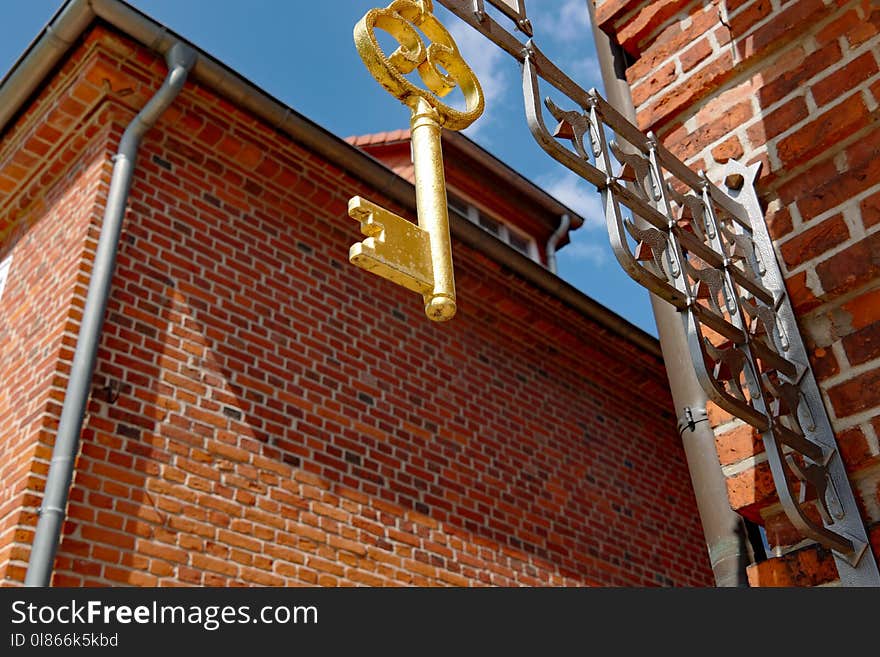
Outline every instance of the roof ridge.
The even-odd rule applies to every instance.
[[[355,146],[359,146],[406,141],[410,139],[411,130],[407,128],[381,132],[348,136],[343,139],[348,143]]]

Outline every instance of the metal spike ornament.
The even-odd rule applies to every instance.
[[[484,97],[478,80],[463,58],[449,33],[433,14],[433,0],[395,0],[385,8],[369,10],[354,28],[355,45],[368,70],[386,90],[410,108],[411,141],[415,180],[418,226],[395,214],[358,196],[350,198],[348,214],[361,223],[361,232],[368,237],[350,247],[349,262],[423,295],[427,317],[435,321],[448,321],[457,312],[440,129],[463,130],[483,113]],[[457,86],[462,90],[466,104],[464,110],[455,109],[439,101]],[[400,46],[387,57],[376,38],[376,28],[389,33]],[[427,89],[415,85],[405,75],[416,72]],[[422,34],[432,41],[425,46]]]

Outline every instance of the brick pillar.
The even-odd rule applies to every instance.
[[[880,297],[880,128],[878,113],[880,89],[880,3],[867,0],[658,0],[597,0],[597,18],[603,30],[614,35],[632,58],[627,73],[642,130],[654,130],[666,146],[693,168],[720,182],[724,164],[731,158],[763,163],[759,193],[775,248],[850,477],[867,522],[875,555],[880,553]],[[780,511],[759,435],[718,409],[710,409],[732,506],[747,517],[763,524],[776,558],[750,569],[752,585],[813,585],[835,580],[836,572],[830,555],[804,542]]]

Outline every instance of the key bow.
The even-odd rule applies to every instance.
[[[354,40],[358,51],[368,70],[386,90],[412,109],[416,109],[419,99],[424,100],[435,112],[441,126],[454,130],[461,130],[467,127],[481,115],[484,107],[484,97],[478,79],[463,58],[449,32],[432,14],[433,4],[431,0],[395,0],[386,7],[369,10],[354,28]],[[374,32],[377,28],[388,32],[400,45],[390,56],[386,56]],[[446,95],[457,86],[462,90],[466,104],[466,110],[460,110],[441,102],[439,98]],[[428,89],[419,88],[404,76],[416,71]],[[432,41],[426,46],[416,27]]]

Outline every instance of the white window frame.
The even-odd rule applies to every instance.
[[[467,211],[465,216],[469,221],[506,244],[517,252],[536,262],[540,262],[536,239],[526,232],[512,226],[491,213],[479,208],[468,200],[456,195],[449,204],[450,208],[461,214],[460,208],[451,206],[465,206]],[[495,233],[481,224],[480,219],[481,214],[499,226],[499,233]],[[511,235],[528,243],[528,252],[526,253],[511,244]]]
[[[10,255],[0,261],[0,298],[1,300],[11,266],[12,256]]]

